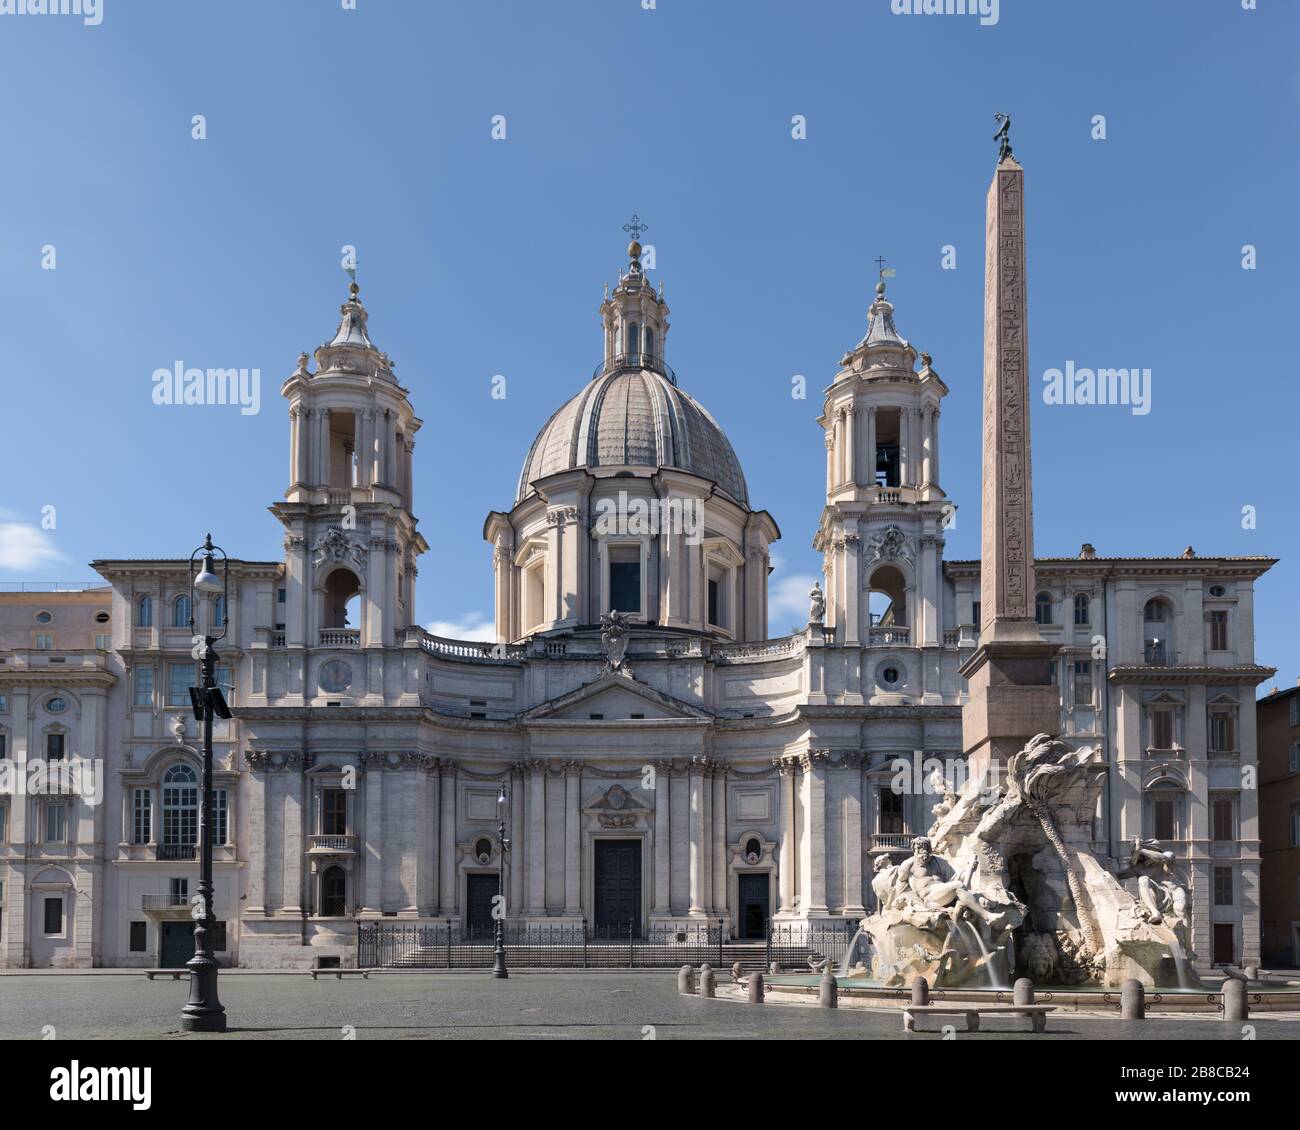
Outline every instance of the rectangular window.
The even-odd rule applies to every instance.
[[[61,733],[48,733],[46,737],[46,761],[63,760],[65,753],[65,735]]]
[[[1292,744],[1289,753],[1289,772],[1293,774],[1300,773],[1300,740]],[[3,738],[0,736],[0,756],[3,756]]]
[[[1213,840],[1221,842],[1232,841],[1236,839],[1235,800],[1227,795],[1211,798],[1211,818]]]
[[[0,733],[0,758],[3,758],[7,756],[7,735],[3,733]]]
[[[1159,750],[1168,750],[1173,748],[1173,722],[1174,718],[1172,710],[1156,710],[1151,713],[1151,748]]]
[[[213,842],[217,845],[223,845],[228,843],[228,798],[227,789],[214,789],[213,798]]]
[[[1216,610],[1209,613],[1209,650],[1228,650],[1228,619],[1227,612],[1223,610]]]
[[[1074,705],[1079,706],[1091,706],[1093,702],[1092,665],[1090,660],[1075,660],[1074,665]]]
[[[883,834],[900,834],[905,831],[904,822],[904,798],[902,793],[896,792],[891,789],[882,789],[879,794],[879,806],[880,810],[879,825],[879,831]]]
[[[711,578],[708,582],[708,624],[719,625],[719,584],[717,580]]]
[[[174,877],[169,879],[169,892],[171,900],[174,904],[179,905],[185,904],[188,899],[188,878],[176,878]]]
[[[1293,694],[1289,703],[1289,722],[1290,726],[1295,727],[1300,726],[1300,694]],[[3,696],[0,696],[0,713],[5,711]]]
[[[45,809],[45,842],[57,844],[66,842],[67,824],[67,806],[63,803],[51,803]]]
[[[1216,713],[1210,716],[1209,737],[1209,747],[1211,752],[1222,753],[1234,752],[1235,748],[1235,732],[1234,717],[1227,713]]]
[[[151,794],[149,788],[135,788],[133,792],[132,808],[133,814],[133,844],[146,844],[150,842],[152,834],[151,820],[152,816]]]
[[[154,667],[137,667],[133,675],[134,687],[134,697],[133,701],[135,706],[149,707],[153,705],[154,683]]]
[[[98,650],[111,650],[111,638],[109,634],[96,634],[94,647]]]
[[[1158,799],[1152,802],[1153,828],[1154,838],[1164,841],[1171,841],[1175,839],[1175,802],[1171,799]]]
[[[635,547],[612,547],[609,568],[609,610],[641,615],[641,568],[639,559],[640,549]]]
[[[282,604],[286,603],[286,588],[279,588],[277,591],[277,603]]]
[[[8,713],[7,697],[5,694],[0,694],[0,714]]]
[[[226,700],[228,705],[234,705],[234,689],[232,668],[228,666],[218,666],[215,670],[214,677],[218,686]]]
[[[1213,876],[1214,888],[1214,906],[1232,906],[1234,902],[1234,892],[1233,871],[1232,867],[1215,867]]]
[[[0,845],[7,843],[7,818],[8,808],[7,804],[0,804]],[[0,885],[1,890],[3,885]]]
[[[1290,834],[1290,847],[1300,847],[1300,806],[1295,806],[1291,809]]]
[[[1090,599],[1086,593],[1077,593],[1074,598],[1074,626],[1087,626],[1090,622]]]
[[[51,650],[53,647],[53,638],[52,634],[42,634],[35,635],[35,648],[38,650]]]
[[[341,789],[326,789],[322,791],[321,832],[326,835],[347,835],[346,793]]]
[[[168,706],[182,706],[190,704],[189,689],[195,685],[195,663],[172,663],[169,667]]]
[[[972,624],[977,628],[981,625],[981,601],[972,601],[971,606],[971,610]]]
[[[147,922],[136,920],[130,922],[130,952],[142,953],[147,951]]]
[[[48,936],[57,936],[63,934],[63,898],[58,896],[44,898],[44,934]]]

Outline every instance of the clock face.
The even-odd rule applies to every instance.
[[[341,660],[331,660],[322,665],[319,676],[320,687],[325,691],[331,693],[339,693],[345,691],[350,687],[353,677],[352,667],[346,662]]]

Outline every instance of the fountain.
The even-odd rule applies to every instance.
[[[1185,880],[1174,871],[1173,854],[1139,839],[1124,870],[1099,858],[1092,850],[1092,823],[1104,770],[1094,749],[1073,749],[1041,733],[1008,760],[1004,782],[993,785],[973,777],[956,793],[945,782],[931,782],[944,793],[928,835],[914,839],[911,858],[897,864],[884,854],[876,860],[872,886],[878,906],[858,932],[871,938],[871,965],[854,968],[853,955],[863,949],[857,936],[841,964],[841,977],[870,977],[886,986],[902,986],[923,975],[935,987],[1006,988],[1012,976],[1025,973],[1040,984],[1115,986],[1133,976],[1151,987],[1196,987],[1186,959],[1187,893]],[[1136,898],[1120,881],[1137,878]]]

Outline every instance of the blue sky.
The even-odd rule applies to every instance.
[[[444,3],[416,0],[248,0],[224,3],[106,0],[99,27],[65,16],[0,15],[1,291],[5,322],[0,581],[86,578],[93,556],[184,556],[209,527],[234,556],[278,559],[281,529],[265,509],[286,487],[288,427],[278,384],[334,327],[346,287],[340,248],[355,244],[373,338],[391,355],[424,423],[416,448],[416,506],[431,549],[421,563],[419,619],[469,633],[491,613],[490,553],[480,534],[487,510],[508,508],[524,452],[546,417],[588,379],[601,351],[596,307],[623,261],[627,216],[641,214],[673,314],[667,354],[681,381],[724,425],[748,473],[751,499],[779,521],[771,633],[783,634],[806,609],[806,582],[820,567],[809,544],[824,497],[824,450],[815,417],[839,356],[863,335],[878,254],[899,272],[890,285],[901,333],[929,353],[951,390],[943,414],[943,484],[960,509],[947,556],[978,556],[984,196],[995,158],[993,111],[1008,110],[1028,183],[1031,384],[1063,365],[1151,368],[1152,408],[1033,405],[1037,552],[1068,555],[1090,540],[1101,554],[1270,554],[1283,560],[1257,587],[1258,654],[1287,685],[1300,671],[1295,611],[1300,549],[1296,520],[1297,103],[1300,99],[1300,5],[1280,0],[1183,2],[1002,0],[994,26],[968,16],[893,15],[890,0],[656,0]],[[174,364],[261,368],[262,411],[154,405],[151,373]],[[791,400],[791,375],[807,375],[811,398]],[[1257,270],[1241,269],[1243,244],[1257,247]],[[206,115],[207,140],[191,139],[193,115]],[[39,530],[43,506],[56,506],[57,528]],[[493,375],[507,376],[507,399],[491,399]],[[506,116],[506,140],[491,139],[492,116]],[[956,270],[941,269],[943,246],[956,247]],[[1094,114],[1106,116],[1106,140],[1092,139]],[[806,140],[791,138],[793,115],[806,118]],[[57,269],[42,270],[43,246],[55,246]]]

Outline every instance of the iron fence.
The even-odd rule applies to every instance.
[[[720,925],[695,925],[682,928],[654,926],[644,929],[632,923],[611,927],[595,927],[582,922],[547,924],[515,923],[506,923],[504,930],[508,964],[515,968],[675,968],[684,964],[723,963],[723,932]],[[358,968],[489,968],[493,965],[495,944],[494,927],[466,928],[455,923],[409,924],[358,922]]]
[[[823,923],[797,923],[769,924],[767,932],[766,959],[769,968],[774,961],[784,969],[796,970],[810,969],[827,959],[838,969],[849,950],[858,931],[857,919],[843,922]]]

